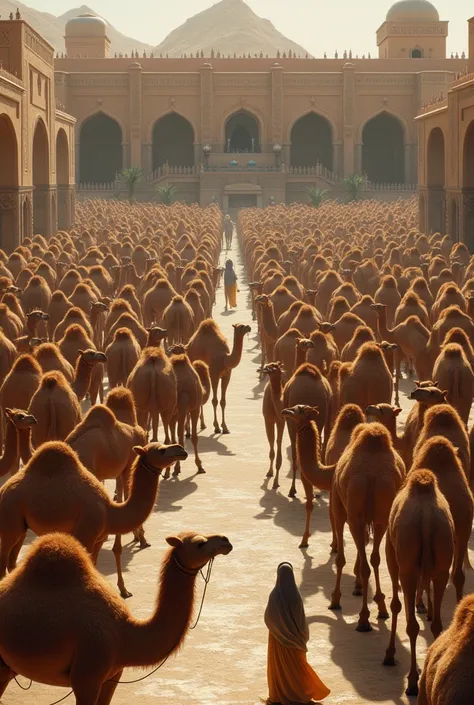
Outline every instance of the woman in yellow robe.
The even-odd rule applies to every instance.
[[[265,623],[269,631],[267,674],[269,693],[268,705],[297,705],[323,700],[330,692],[307,661],[306,655],[309,636],[302,597],[296,584],[292,566],[288,563],[281,563],[278,568],[276,584],[270,595],[265,614]]]

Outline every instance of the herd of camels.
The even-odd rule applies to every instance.
[[[206,428],[206,403],[211,400],[213,433],[229,433],[226,406],[231,373],[240,363],[249,325],[235,324],[230,345],[212,315],[221,276],[223,213],[216,207],[88,201],[78,205],[75,226],[46,240],[40,235],[25,239],[11,254],[0,251],[0,434],[2,440],[0,506],[0,698],[16,674],[48,685],[71,687],[78,705],[110,705],[124,668],[156,666],[180,648],[192,620],[196,578],[205,566],[233,549],[227,537],[186,532],[167,537],[169,547],[161,565],[156,606],[149,620],[134,619],[123,599],[130,596],[122,571],[122,536],[129,533],[142,548],[148,546],[144,525],[156,505],[160,477],[180,474],[187,457],[185,438],[190,438],[197,475],[205,472],[199,452],[199,431]],[[236,231],[249,282],[249,300],[261,347],[262,415],[270,452],[268,474],[274,492],[281,486],[285,429],[290,441],[291,482],[289,496],[296,496],[301,478],[307,515],[300,547],[309,546],[315,489],[328,492],[336,580],[329,609],[342,609],[341,577],[345,564],[344,527],[347,522],[357,551],[354,592],[363,599],[356,630],[370,632],[369,579],[373,567],[378,619],[390,618],[380,578],[382,540],[392,584],[392,627],[384,663],[393,666],[402,589],[411,648],[407,695],[418,695],[418,705],[464,705],[474,702],[474,688],[468,673],[474,641],[474,597],[463,597],[473,517],[474,429],[467,426],[474,392],[474,261],[464,245],[438,233],[427,236],[418,231],[416,201],[325,203],[319,208],[297,205],[241,210]],[[113,535],[119,595],[96,569],[99,551],[109,535]],[[434,639],[419,678],[416,655],[417,613],[426,612]],[[459,602],[451,626],[442,633],[441,606],[450,576]],[[402,432],[397,426],[401,388],[413,377],[412,407]],[[28,529],[38,537],[19,560]],[[103,486],[106,480],[116,481],[113,500]]]

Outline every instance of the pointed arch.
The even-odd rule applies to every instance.
[[[50,235],[51,213],[50,188],[50,157],[48,133],[44,122],[42,118],[38,118],[35,126],[33,140],[33,170],[32,168],[34,189],[33,198],[33,223],[34,233],[46,235]]]
[[[123,167],[123,132],[119,122],[103,111],[97,111],[82,121],[79,130],[79,183],[109,183],[115,180],[117,174]]]
[[[331,115],[320,109],[312,108],[304,112],[296,117],[290,122],[288,127],[286,140],[289,144],[291,141],[291,133],[296,123],[306,116],[313,114],[322,118],[326,120],[329,124],[331,128],[332,138],[334,142],[337,142],[339,138],[339,132],[336,123]]]
[[[258,128],[258,138],[260,146],[266,142],[265,123],[265,118],[262,112],[253,105],[250,105],[246,103],[242,104],[241,102],[227,109],[220,117],[220,141],[225,147],[226,143],[226,131],[229,120],[235,115],[240,113],[244,113],[248,115],[256,121]]]
[[[194,165],[194,151],[195,131],[188,119],[174,111],[165,114],[155,122],[152,131],[152,171],[156,171],[157,169],[165,164],[181,167]]]
[[[367,121],[363,127],[361,139],[362,145],[362,171],[372,183],[384,183],[399,184],[405,182],[405,130],[402,122],[390,112],[382,111]]]
[[[333,129],[330,122],[324,117],[315,111],[309,111],[294,122],[290,134],[290,165],[294,167],[302,167],[315,166],[319,163],[331,171],[333,170]]]
[[[13,122],[7,114],[3,113],[0,116],[0,152],[1,156],[0,163],[0,187],[18,187],[19,183],[19,165],[18,142]]]
[[[363,133],[365,128],[373,119],[383,115],[387,115],[398,121],[402,127],[404,139],[404,144],[409,143],[409,127],[405,118],[400,114],[388,107],[383,107],[370,115],[360,123],[358,134],[358,142],[362,144]]]
[[[161,120],[167,116],[171,114],[175,114],[186,120],[191,126],[195,137],[198,133],[195,121],[183,112],[173,107],[173,108],[168,109],[158,115],[155,115],[148,125],[146,131],[147,141],[148,145],[152,143],[153,135],[153,131],[156,124]]]

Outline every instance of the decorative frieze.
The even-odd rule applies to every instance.
[[[265,89],[271,86],[271,77],[267,74],[247,76],[236,75],[238,76],[216,74],[215,79],[215,90],[231,88],[232,89]]]
[[[329,75],[325,74],[311,74],[306,74],[293,75],[284,74],[283,79],[283,86],[286,88],[304,88],[342,86],[342,74],[333,74]]]
[[[173,88],[199,88],[200,84],[200,78],[199,74],[193,75],[162,75],[144,74],[143,79],[143,88],[157,88],[162,89]]]
[[[384,74],[358,74],[356,77],[355,82],[357,86],[404,86],[413,87],[415,83],[415,76],[411,74],[396,75]]]
[[[446,23],[437,23],[430,25],[405,25],[396,23],[389,26],[389,35],[411,35],[428,36],[426,35],[435,36],[446,36],[447,32]]]
[[[9,46],[10,44],[10,31],[7,29],[1,29],[0,32],[0,46]]]
[[[77,75],[69,75],[68,85],[71,87],[98,87],[102,88],[113,87],[113,88],[120,87],[128,87],[129,80],[128,79],[128,75],[107,74],[99,75],[89,74]]]
[[[54,50],[37,34],[27,26],[25,26],[24,33],[26,45],[44,61],[52,67],[54,58]]]

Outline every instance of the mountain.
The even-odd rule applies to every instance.
[[[222,0],[211,7],[195,15],[169,34],[155,49],[155,54],[168,54],[171,58],[203,50],[206,57],[210,56],[211,50],[219,51],[224,55],[261,54],[275,57],[279,49],[282,53],[289,50],[304,57],[306,50],[280,33],[269,20],[261,18],[242,0]]]
[[[59,52],[64,52],[65,48],[64,40],[65,28],[66,23],[72,18],[82,14],[99,14],[85,5],[68,11],[59,17],[33,9],[16,1],[0,0],[0,18],[5,19],[19,7],[22,18]],[[127,37],[116,30],[110,23],[108,34],[111,41],[111,52],[121,52],[130,54],[133,50],[137,50],[141,53],[152,49],[152,47],[137,40]]]

